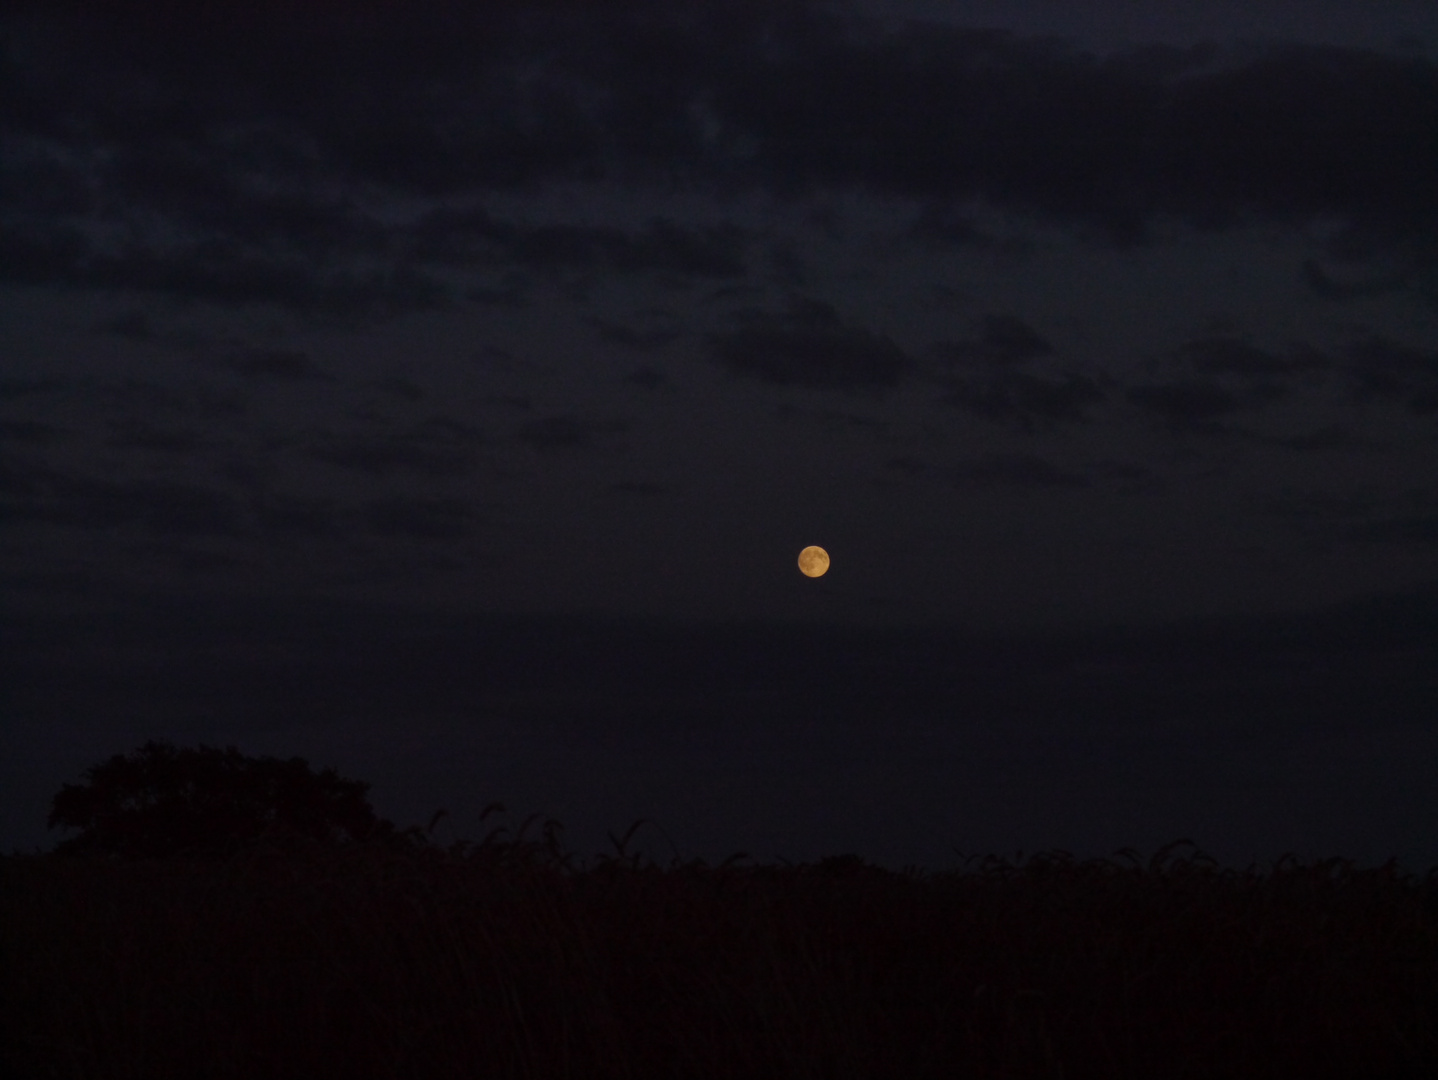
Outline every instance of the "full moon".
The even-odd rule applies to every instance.
[[[801,551],[798,558],[798,566],[803,574],[812,578],[816,578],[825,574],[829,568],[830,558],[826,550],[821,547],[811,545]]]

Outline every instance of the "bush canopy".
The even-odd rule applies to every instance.
[[[377,817],[367,800],[368,783],[340,778],[332,768],[316,774],[303,758],[245,757],[233,745],[222,751],[211,747],[181,748],[152,740],[130,756],[117,755],[85,771],[86,784],[65,784],[53,798],[48,827],[77,828],[81,833],[57,843],[54,854],[125,859],[225,858],[261,843],[285,849],[316,844],[328,846],[377,841],[411,845],[417,843],[417,828],[398,833],[393,823]]]

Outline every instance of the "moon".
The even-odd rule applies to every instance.
[[[820,546],[811,545],[801,551],[798,558],[798,567],[804,575],[811,578],[817,578],[822,576],[828,571],[830,564],[830,558],[826,550]]]

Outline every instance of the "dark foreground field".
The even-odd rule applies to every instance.
[[[1079,862],[1058,855],[1014,866],[992,859],[961,873],[899,876],[846,856],[806,867],[642,867],[618,858],[575,872],[550,842],[404,852],[356,847],[297,855],[255,852],[214,863],[107,863],[39,855],[0,857],[0,974],[9,1076],[180,1078],[672,1078],[1181,1077],[1438,1077],[1438,873],[1421,881],[1389,867],[1360,871],[1340,860],[1237,874],[1198,856]]]

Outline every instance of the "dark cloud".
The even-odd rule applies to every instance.
[[[1375,522],[1348,531],[1347,538],[1354,541],[1377,543],[1406,543],[1438,547],[1438,514],[1425,515]]]
[[[365,508],[365,517],[372,533],[380,537],[425,540],[449,540],[462,538],[470,533],[472,513],[470,507],[459,500],[392,498],[369,503]]]
[[[107,441],[108,445],[121,449],[135,449],[152,452],[172,454],[190,454],[203,445],[202,440],[192,432],[169,430],[138,422],[117,423],[113,433]]]
[[[987,315],[982,319],[980,335],[973,339],[937,342],[930,348],[942,367],[939,381],[949,389],[943,399],[949,404],[991,420],[1014,423],[1028,431],[1058,423],[1083,421],[1086,406],[1102,401],[1107,395],[1098,380],[1074,371],[1041,375],[1015,370],[1019,366],[1053,355],[1053,345],[1020,317],[1009,315]]]
[[[465,298],[482,305],[507,308],[511,310],[518,310],[530,306],[531,300],[528,294],[531,287],[530,282],[519,280],[511,280],[499,287],[477,286],[465,290],[464,294]]]
[[[50,475],[43,485],[32,485],[32,498],[10,505],[8,512],[15,520],[30,519],[83,529],[105,529],[135,525],[157,535],[192,536],[234,536],[242,533],[242,518],[232,498],[221,492],[186,484],[144,481],[115,481]]]
[[[37,517],[39,508],[32,503],[27,505],[25,501],[38,499],[45,491],[30,469],[20,467],[0,456],[0,498],[24,501],[9,501],[4,506],[4,515],[0,517],[0,523],[7,517],[13,520]]]
[[[330,445],[313,447],[309,452],[312,456],[341,468],[373,476],[382,476],[394,471],[405,471],[433,477],[455,476],[464,472],[468,466],[466,458],[457,454],[395,441],[370,441],[355,439]]]
[[[762,299],[766,294],[766,290],[762,285],[752,284],[743,284],[719,287],[709,292],[707,299],[712,303]]]
[[[1025,489],[1046,489],[1089,486],[1089,481],[1081,475],[1064,469],[1034,455],[1020,454],[1016,455],[998,455],[946,470],[948,478],[959,485],[970,484]]]
[[[665,219],[654,219],[645,230],[633,233],[607,226],[551,225],[522,225],[496,220],[483,210],[445,210],[431,212],[410,231],[415,252],[425,258],[456,264],[516,263],[535,270],[550,271],[606,267],[622,273],[662,272],[689,277],[739,277],[745,272],[743,231],[731,225],[702,228],[683,227]]]
[[[227,366],[244,375],[254,378],[268,378],[283,381],[328,380],[332,378],[319,370],[305,353],[291,350],[256,350],[227,358]]]
[[[1358,401],[1385,400],[1404,403],[1414,414],[1427,415],[1438,411],[1438,351],[1411,348],[1374,336],[1349,348],[1348,374],[1352,382],[1353,398]]]
[[[157,545],[146,551],[147,556],[156,562],[186,574],[205,574],[216,575],[226,572],[255,566],[254,560],[231,553],[209,550],[188,546]]]
[[[1330,424],[1300,435],[1272,440],[1277,444],[1299,451],[1319,451],[1365,449],[1373,449],[1378,445],[1372,441],[1356,435],[1348,429],[1339,424]]]
[[[993,366],[1015,365],[1052,354],[1053,348],[1049,341],[1018,317],[1005,315],[988,315],[982,319],[982,331],[979,338],[956,342],[940,342],[935,344],[934,351],[945,364],[964,366],[988,365]]]
[[[148,379],[127,378],[120,382],[106,383],[90,389],[89,393],[104,409],[145,409],[175,413],[191,412],[195,404],[193,397],[170,387]]]
[[[1284,522],[1306,538],[1308,543],[1324,551],[1332,550],[1338,543],[1367,544],[1404,544],[1431,546],[1438,543],[1438,500],[1429,492],[1414,487],[1399,493],[1373,489],[1337,494],[1315,490],[1286,492],[1267,501],[1264,508],[1267,513]]]
[[[1206,229],[1236,223],[1251,209],[1285,218],[1329,209],[1382,219],[1422,217],[1431,230],[1438,160],[1412,148],[1432,145],[1438,72],[1425,62],[1346,50],[1277,46],[1249,62],[1225,65],[1215,47],[1153,48],[1100,62],[1048,41],[1023,40],[1007,33],[936,26],[911,27],[886,40],[814,32],[812,22],[792,30],[775,15],[764,31],[779,39],[764,59],[749,52],[715,95],[714,111],[753,141],[753,169],[777,186],[802,187],[846,183],[944,201],[976,196],[1070,222],[1090,222],[1120,243],[1143,240],[1146,218],[1162,211]]]
[[[884,469],[911,477],[941,480],[955,486],[976,486],[1027,489],[1045,489],[1087,487],[1090,482],[1082,475],[1059,467],[1034,454],[992,455],[951,468],[935,466],[914,455],[899,455],[884,462]]]
[[[919,213],[907,231],[910,238],[928,242],[930,246],[946,248],[988,248],[994,246],[994,239],[977,225],[971,216],[956,211],[951,207],[941,203],[930,202]]]
[[[790,403],[782,403],[776,411],[781,420],[805,418],[814,422],[820,430],[833,434],[860,433],[881,437],[888,435],[890,424],[875,418],[854,413],[829,410],[804,410]]]
[[[63,379],[50,377],[41,379],[18,379],[12,378],[0,379],[0,402],[16,401],[40,395],[54,394],[69,388],[69,382]]]
[[[944,399],[949,404],[992,420],[1015,422],[1026,431],[1060,422],[1077,422],[1085,419],[1085,406],[1104,400],[1106,395],[1095,380],[1078,373],[1067,373],[1058,378],[1043,378],[1021,372],[1005,372],[988,377],[954,381]]]
[[[533,407],[532,399],[523,395],[490,395],[484,399],[486,404],[502,405],[520,411],[529,411]]]
[[[775,385],[851,391],[882,391],[894,387],[915,366],[912,360],[889,339],[841,322],[832,305],[800,296],[792,301],[788,313],[783,315],[750,309],[739,314],[741,329],[709,336],[714,361],[738,374]]]
[[[804,259],[793,242],[785,240],[768,244],[768,259],[773,279],[786,287],[800,288],[806,285],[809,279],[809,274]]]
[[[94,289],[139,290],[224,305],[275,304],[307,314],[365,319],[412,310],[442,309],[451,306],[450,288],[429,274],[402,264],[371,270],[328,265],[319,259],[277,255],[230,236],[168,248],[162,248],[158,239],[138,236],[134,243],[118,254],[103,250],[79,229],[48,224],[13,225],[0,218],[0,282],[23,286],[56,285]],[[169,217],[170,211],[162,204],[158,211]]]
[[[0,420],[0,442],[12,442],[34,444],[43,444],[61,440],[66,436],[60,429],[52,425],[38,422],[17,420],[13,421]]]
[[[666,485],[648,482],[625,481],[610,484],[608,490],[612,493],[623,495],[632,495],[650,498],[658,497],[670,493],[671,488]]]
[[[423,389],[414,381],[401,377],[390,377],[381,380],[375,384],[377,388],[394,397],[411,402],[420,401],[424,395]]]
[[[158,336],[148,315],[141,311],[133,310],[120,313],[106,319],[98,320],[92,326],[96,332],[103,333],[134,341],[155,341]]]
[[[804,4],[745,0],[683,5],[628,2],[374,5],[351,11],[232,3],[206,6],[204,14],[159,6],[48,15],[45,8],[3,15],[9,46],[0,65],[0,270],[6,282],[140,289],[228,304],[260,302],[358,317],[447,305],[452,289],[437,269],[486,262],[549,268],[582,266],[713,279],[743,274],[745,235],[731,224],[689,228],[659,218],[644,229],[502,222],[477,209],[438,209],[437,200],[606,178],[800,196],[847,186],[920,201],[919,232],[960,244],[982,239],[952,208],[972,200],[1084,227],[1123,245],[1144,241],[1157,214],[1213,230],[1261,216],[1289,222],[1326,214],[1349,220],[1421,269],[1438,263],[1438,67],[1420,57],[1282,44],[1239,55],[1211,46],[1147,47],[1101,60],[1053,40],[936,24],[907,24],[893,31]],[[431,203],[415,221],[396,221],[336,189]],[[1307,266],[1309,285],[1345,295],[1322,268]],[[471,283],[473,296],[515,294]],[[114,332],[144,333],[138,320]]]
[[[487,345],[472,354],[472,359],[483,369],[508,375],[532,375],[541,373],[547,369],[531,361],[517,357],[508,350],[492,345]]]
[[[1338,280],[1315,259],[1307,258],[1302,261],[1302,278],[1314,294],[1324,299],[1341,301],[1382,296],[1402,291],[1412,278],[1412,274],[1407,272],[1397,274],[1346,282]]]
[[[1383,510],[1379,497],[1371,491],[1354,494],[1336,494],[1318,491],[1288,492],[1267,501],[1266,508],[1273,515],[1293,522],[1320,521],[1327,523],[1363,518],[1370,519]]]
[[[1228,374],[1252,377],[1284,375],[1325,369],[1331,366],[1331,361],[1315,351],[1297,348],[1287,356],[1260,349],[1238,339],[1223,337],[1198,339],[1183,345],[1176,351],[1178,358],[1192,366],[1196,371],[1207,374]]]
[[[628,384],[638,386],[648,390],[656,389],[665,382],[665,376],[658,370],[648,365],[641,365],[624,378],[624,382]]]
[[[592,317],[587,320],[596,328],[603,341],[639,351],[652,351],[663,346],[680,335],[675,331],[663,329],[653,330],[641,330],[616,322],[598,317]]]
[[[1296,343],[1284,354],[1262,349],[1232,337],[1209,337],[1191,341],[1174,350],[1176,360],[1208,378],[1195,383],[1139,388],[1133,400],[1167,416],[1173,423],[1202,423],[1243,403],[1254,408],[1288,397],[1298,385],[1316,383],[1333,364],[1333,360],[1304,343]],[[1223,394],[1233,397],[1232,404]]]
[[[1091,477],[1096,480],[1112,482],[1114,491],[1127,496],[1161,493],[1167,490],[1168,485],[1151,470],[1143,466],[1124,461],[1105,459],[1089,463],[1088,470]]]
[[[266,532],[314,537],[332,537],[341,534],[343,526],[335,501],[326,499],[306,499],[287,496],[271,492],[263,492],[252,501],[251,510],[258,525]]]
[[[1171,382],[1136,386],[1129,389],[1126,396],[1129,400],[1175,425],[1205,430],[1213,430],[1212,420],[1238,410],[1241,404],[1238,398],[1216,382],[1200,381]]]
[[[469,425],[437,415],[417,424],[375,435],[366,434],[327,439],[309,448],[311,456],[342,468],[373,476],[382,476],[394,471],[405,471],[436,478],[460,475],[469,469],[469,449],[484,442],[483,434]],[[370,418],[373,423],[384,423],[377,418]]]
[[[932,471],[932,467],[919,458],[913,455],[899,455],[884,461],[884,468],[888,470],[902,473],[909,476],[921,476]]]
[[[573,415],[561,415],[539,419],[522,425],[518,433],[518,440],[540,450],[577,449],[593,445],[599,438],[625,432],[632,426],[625,420],[599,420]]]

